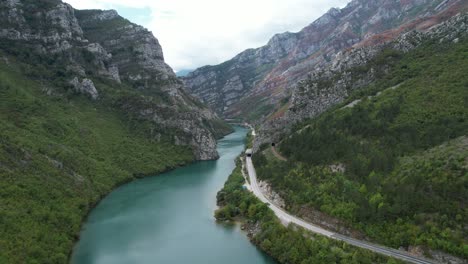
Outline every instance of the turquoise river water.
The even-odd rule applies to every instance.
[[[215,223],[213,215],[216,208],[216,195],[235,166],[234,160],[242,152],[247,129],[236,127],[235,132],[218,141],[219,160],[215,161],[198,162],[154,177],[149,177],[126,184],[109,194],[91,213],[83,227],[80,239],[75,248],[72,258],[72,264],[187,264],[270,264],[277,263],[253,246],[238,227]]]

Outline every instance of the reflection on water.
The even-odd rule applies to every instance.
[[[155,177],[150,177],[135,181],[119,188],[106,197],[91,213],[81,233],[81,239],[76,246],[72,259],[72,264],[109,264],[148,263],[175,264],[179,263],[202,264],[213,264],[217,263],[230,264],[265,264],[276,263],[252,245],[237,225],[217,224],[213,217],[216,193],[220,189],[235,166],[234,159],[240,154],[244,147],[243,143],[247,130],[236,126],[236,132],[219,141],[218,148],[221,158],[216,161],[199,162]]]

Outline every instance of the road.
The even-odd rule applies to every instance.
[[[271,149],[274,156],[278,159],[283,161],[287,161],[287,158],[283,157],[277,150],[276,147],[272,146]]]
[[[367,242],[355,239],[335,233],[307,222],[290,214],[281,208],[270,202],[262,192],[258,185],[256,172],[252,162],[251,157],[246,157],[246,164],[250,182],[251,191],[263,202],[269,204],[269,207],[281,221],[285,225],[292,223],[302,227],[312,232],[334,239],[346,242],[346,243],[388,256],[412,263],[423,264],[433,264],[437,262],[423,258],[413,256],[406,252]]]

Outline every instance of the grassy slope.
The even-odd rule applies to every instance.
[[[216,218],[220,220],[229,220],[236,219],[242,221],[244,225],[251,226],[257,225],[261,227],[260,231],[251,237],[251,241],[281,263],[301,264],[316,263],[399,263],[398,261],[361,249],[321,236],[310,233],[302,229],[299,229],[292,226],[284,227],[269,208],[259,200],[251,193],[243,189],[244,179],[241,173],[240,163],[228,179],[224,187],[217,195],[218,203],[221,207],[215,213]]]
[[[435,249],[439,249],[468,258],[467,230],[466,221],[468,217],[467,201],[468,186],[466,138],[458,138],[468,133],[468,41],[464,39],[457,44],[444,44],[430,43],[406,55],[388,51],[393,60],[374,60],[370,65],[375,68],[386,64],[390,66],[389,73],[368,87],[356,93],[350,100],[369,95],[401,83],[397,89],[388,89],[379,96],[364,100],[355,107],[343,109],[339,106],[300,126],[310,125],[310,127],[285,139],[279,149],[289,158],[290,162],[279,162],[257,155],[254,159],[260,178],[269,180],[283,195],[290,210],[298,214],[303,206],[316,209],[343,220],[375,240],[394,247],[414,245],[421,245]],[[328,166],[337,163],[345,164],[346,172],[331,172]]]
[[[174,146],[164,141],[154,143],[145,132],[145,122],[130,122],[124,114],[101,102],[93,102],[84,96],[69,94],[57,96],[46,96],[40,89],[54,85],[50,83],[28,80],[14,61],[7,65],[2,61],[0,65],[0,146],[0,263],[66,263],[74,242],[78,235],[83,218],[94,204],[103,196],[119,184],[133,179],[135,174],[148,174],[157,173],[188,162],[193,159],[190,149]],[[103,92],[106,88],[104,84],[97,82]]]

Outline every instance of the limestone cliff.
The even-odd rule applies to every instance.
[[[152,135],[157,141],[161,136],[172,137],[173,143],[192,147],[195,158],[204,160],[217,158],[216,145],[216,138],[230,131],[218,117],[185,91],[182,83],[175,75],[172,69],[165,63],[162,49],[158,41],[150,31],[119,16],[116,11],[86,10],[75,10],[69,5],[58,0],[5,0],[0,2],[0,33],[1,49],[9,53],[18,55],[19,59],[54,70],[58,74],[48,77],[62,83],[57,86],[72,86],[77,93],[87,94],[93,99],[104,104],[108,103],[124,111],[133,118],[152,121],[155,127]],[[96,88],[92,80],[103,80],[115,89],[102,90],[97,84]],[[43,73],[37,73],[36,77],[41,78]],[[49,94],[54,92],[48,88]]]

